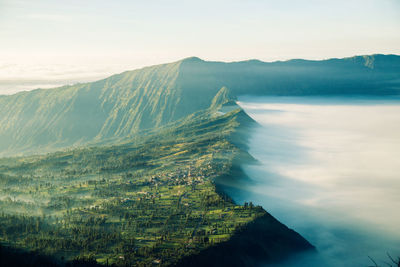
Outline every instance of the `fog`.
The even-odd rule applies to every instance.
[[[131,64],[97,64],[93,63],[79,64],[54,64],[38,63],[22,64],[0,61],[0,95],[8,95],[23,91],[27,91],[40,88],[52,88],[79,83],[91,82],[105,78],[117,73],[136,68],[139,66]]]
[[[339,98],[292,98],[282,97],[260,98],[242,97],[239,103],[251,117],[260,124],[251,133],[249,144],[249,152],[258,160],[259,164],[243,165],[243,169],[251,181],[229,193],[239,202],[252,201],[261,205],[280,221],[301,234],[317,248],[318,254],[297,255],[282,266],[367,266],[374,265],[368,256],[376,260],[379,265],[388,266],[383,262],[389,262],[386,252],[400,257],[400,98],[361,98],[357,97]]]

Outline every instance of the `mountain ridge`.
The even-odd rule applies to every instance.
[[[0,155],[6,156],[24,153],[37,154],[73,146],[85,145],[92,142],[101,142],[105,140],[123,138],[140,134],[142,130],[154,129],[183,118],[195,112],[209,108],[210,104],[221,88],[229,88],[229,97],[234,98],[241,95],[281,95],[285,96],[350,94],[379,95],[400,94],[400,55],[374,55],[316,61],[304,60],[295,60],[271,62],[264,62],[257,60],[230,62],[205,61],[196,57],[191,57],[171,63],[156,65],[113,75],[105,79],[93,82],[60,87],[52,89],[41,89],[0,97]]]
[[[11,94],[0,94],[0,98],[5,97],[26,93],[43,90],[49,90],[74,86],[87,84],[104,80],[117,76],[124,74],[142,70],[149,68],[171,64],[177,63],[188,62],[192,61],[193,62],[209,62],[230,64],[241,63],[255,62],[260,63],[272,64],[277,63],[283,63],[299,61],[308,62],[320,62],[334,60],[347,60],[376,57],[376,56],[381,57],[393,57],[398,58],[400,55],[394,54],[387,54],[375,53],[377,54],[372,54],[358,55],[346,57],[340,57],[321,59],[308,59],[296,58],[284,60],[265,61],[258,59],[250,59],[234,61],[225,61],[209,60],[205,60],[199,57],[195,56],[191,56],[183,58],[179,60],[168,63],[164,63],[151,65],[142,67],[136,69],[128,70],[118,73],[112,74],[111,76],[91,82],[80,82],[73,84],[67,85],[63,85],[58,87],[46,88],[37,88],[30,90],[25,90],[21,91]]]

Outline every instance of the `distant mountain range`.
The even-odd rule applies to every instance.
[[[115,75],[99,81],[50,89],[40,89],[7,96],[0,96],[0,156],[41,153],[68,147],[96,143],[106,143],[137,135],[144,131],[167,125],[223,101],[231,101],[241,95],[281,95],[288,96],[321,95],[391,95],[400,93],[400,55],[371,55],[339,59],[331,59],[319,61],[301,60],[300,59],[269,63],[256,60],[229,63],[204,61],[194,57],[171,63],[148,67]]]

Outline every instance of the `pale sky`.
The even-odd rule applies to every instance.
[[[0,95],[17,91],[96,79],[115,73],[148,65],[175,61],[192,55],[208,60],[234,61],[255,58],[266,61],[281,60],[293,58],[319,59],[378,53],[400,54],[400,0],[279,0],[240,0],[164,1],[158,0],[146,1],[124,0],[70,0],[66,1],[42,0],[0,0]]]

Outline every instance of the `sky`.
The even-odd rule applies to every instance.
[[[283,60],[294,58],[319,59],[377,53],[400,54],[400,0],[340,0],[336,1],[320,0],[282,0],[278,1],[266,0],[205,0],[199,1],[155,0],[151,1],[119,0],[70,0],[66,1],[42,0],[0,0],[0,95],[40,87],[51,87],[61,84],[95,80],[115,73],[150,65],[174,61],[191,56],[197,56],[205,60],[234,61],[256,58],[265,61]]]

